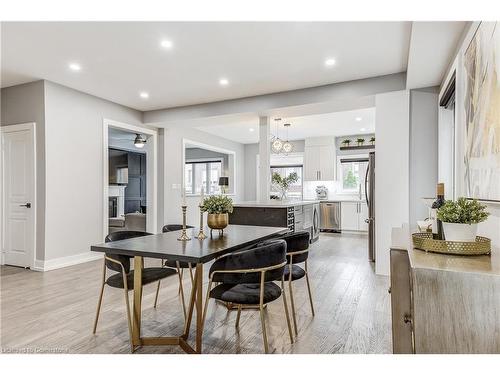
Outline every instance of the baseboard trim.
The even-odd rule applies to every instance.
[[[102,259],[103,255],[100,253],[87,252],[79,254],[47,260],[36,260],[34,266],[31,270],[37,271],[44,272],[62,268],[71,266],[92,261]]]

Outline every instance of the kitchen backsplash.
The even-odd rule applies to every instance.
[[[328,200],[352,200],[359,199],[358,194],[348,194],[350,195],[336,193],[340,190],[340,181],[304,181],[303,188],[303,198],[306,200],[312,199],[316,199],[316,192],[315,190],[317,186],[321,185],[325,186],[328,190]]]

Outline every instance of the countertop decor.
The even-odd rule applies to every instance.
[[[439,240],[432,239],[432,233],[413,233],[412,236],[413,244],[416,249],[437,253],[459,255],[486,255],[491,253],[491,240],[485,237],[477,236],[475,242],[466,242]]]

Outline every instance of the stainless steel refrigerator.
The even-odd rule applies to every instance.
[[[365,181],[365,193],[366,203],[368,207],[368,217],[365,221],[368,225],[368,256],[370,261],[375,261],[375,194],[375,152],[370,152],[368,165],[366,170]]]

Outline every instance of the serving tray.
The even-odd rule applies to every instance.
[[[485,255],[491,253],[491,239],[484,237],[476,236],[476,242],[464,242],[440,240],[434,240],[431,233],[413,233],[412,236],[413,244],[415,248],[429,252],[458,255]]]

